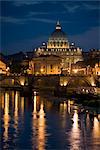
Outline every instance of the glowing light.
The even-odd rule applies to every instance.
[[[77,129],[78,127],[78,114],[77,110],[74,110],[74,114],[73,119],[74,123],[73,124],[74,129]]]
[[[36,96],[36,93],[38,92],[34,91],[34,96]]]
[[[98,114],[98,118],[100,121],[100,114]]]
[[[39,114],[39,118],[43,118],[45,115],[43,108],[43,103],[41,103]]]
[[[9,121],[10,117],[9,116],[9,95],[6,91],[5,96],[5,101],[4,114],[4,129],[5,127],[4,136],[6,142],[8,139],[8,135]]]
[[[14,113],[16,118],[18,115],[18,92],[16,92],[15,97],[15,112]]]
[[[6,71],[9,71],[9,67],[8,68],[7,66]]]
[[[70,100],[68,100],[68,112],[70,115],[70,104],[71,104]]]
[[[73,122],[73,126],[71,132],[69,140],[70,139],[71,146],[71,150],[79,149],[79,145],[81,144],[80,137],[80,131],[78,127],[78,114],[77,110],[74,110]],[[77,140],[76,141],[76,139],[77,139]]]
[[[93,81],[91,84],[92,86],[96,86],[96,85]]]
[[[0,102],[0,107],[1,105],[3,110],[4,108],[4,93],[1,93],[0,91],[0,97],[1,101]]]
[[[94,123],[93,130],[93,134],[94,138],[99,138],[100,136],[100,124],[97,118],[95,116],[94,118]],[[99,144],[99,141],[98,142]]]
[[[21,79],[20,83],[23,87],[25,83],[24,79]]]
[[[67,84],[67,82],[64,82],[64,86],[68,85]]]
[[[68,108],[67,107],[67,105],[65,101],[64,102],[64,109]]]
[[[41,72],[45,71],[43,70],[45,69],[41,68]]]
[[[63,86],[62,82],[60,85]]]
[[[78,69],[73,69],[73,72],[76,73],[78,72]]]
[[[14,127],[16,135],[17,135],[18,131],[18,103],[19,97],[19,93],[20,92],[16,91],[15,96],[15,100],[14,113]]]
[[[41,103],[39,114],[38,127],[38,149],[41,150],[45,149],[46,138],[45,137],[46,134],[45,131],[46,133],[45,128],[46,128],[45,121],[45,117],[43,116],[45,116],[43,108],[43,103]]]
[[[88,93],[88,90],[86,90],[86,93]]]
[[[73,105],[74,103],[74,101],[72,99],[70,102],[70,105]]]
[[[37,112],[36,107],[36,94],[34,97],[34,113],[36,113]]]
[[[21,97],[21,111],[23,115],[24,112],[24,97]]]

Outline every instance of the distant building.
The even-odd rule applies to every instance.
[[[87,52],[83,52],[83,55],[84,61],[88,67],[89,64],[91,67],[95,67],[95,63],[96,64],[100,63],[100,50],[98,49],[99,50],[95,49],[92,49]]]
[[[74,64],[79,61],[83,61],[82,53],[82,49],[78,47],[76,47],[74,43],[69,44],[71,43],[69,43],[65,33],[62,30],[62,28],[59,22],[59,20],[56,25],[56,29],[55,30],[51,35],[49,38],[48,42],[46,43],[42,43],[44,44],[40,47],[36,49],[35,48],[35,52],[37,56],[44,55],[56,55],[61,57],[62,61],[62,69],[64,70],[68,69],[66,70],[70,69],[71,64]]]
[[[96,49],[91,49],[89,52],[89,58],[92,58],[90,59],[94,58],[100,60],[100,50]]]
[[[41,75],[50,75],[57,74],[61,74],[61,58],[59,56],[51,55],[41,55],[41,56],[33,58],[29,63],[29,65],[28,74]]]
[[[99,75],[100,77],[100,62],[98,63],[96,63],[94,68],[93,69],[93,74],[95,75]]]
[[[72,65],[71,68],[71,72],[72,74],[85,75],[87,74],[87,67],[83,61],[79,61],[81,62],[77,62],[77,63]]]
[[[6,63],[4,61],[0,60],[0,74],[9,74],[9,67],[7,67]]]

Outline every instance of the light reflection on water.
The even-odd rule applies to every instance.
[[[93,115],[93,111],[91,116],[91,110],[84,113],[79,113],[79,108],[78,106],[74,106],[70,100],[61,102],[57,102],[55,106],[54,102],[49,100],[49,96],[48,98],[44,98],[41,96],[35,94],[33,98],[30,98],[20,97],[20,93],[17,91],[8,91],[6,92],[2,92],[0,95],[0,102],[1,108],[0,106],[1,118],[1,135],[2,149],[36,149],[40,150],[51,149],[60,149],[77,150],[82,149],[91,150],[99,150],[100,144],[100,124],[99,115],[97,114],[96,113],[94,117]]]
[[[71,131],[70,141],[71,145],[71,150],[73,150],[77,149],[81,147],[80,144],[81,146],[80,137],[80,132],[79,125],[78,121],[79,121],[78,117],[78,113],[77,110],[74,110],[74,113],[72,119],[73,123]]]
[[[4,119],[3,117],[4,123],[4,130],[5,128],[4,133],[4,138],[5,144],[8,140],[8,134],[9,122],[10,118],[9,113],[9,94],[6,92],[4,96]],[[6,148],[6,147],[5,146],[5,148]]]

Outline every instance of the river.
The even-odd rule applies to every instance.
[[[1,128],[0,132],[1,140],[1,149],[13,150],[99,150],[100,148],[100,114],[99,110],[87,108],[84,109],[84,108],[78,105],[74,104],[72,100],[70,99],[66,99],[61,101],[61,99],[55,98],[57,100],[53,100],[53,97],[47,96],[42,96],[36,93],[31,97],[22,97],[20,96],[20,92],[16,91],[2,91],[0,94],[0,104],[1,124]],[[80,109],[84,113],[79,113]]]

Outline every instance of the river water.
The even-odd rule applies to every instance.
[[[1,128],[0,133],[1,139],[0,143],[1,149],[13,150],[70,150],[99,150],[100,148],[100,115],[98,110],[94,109],[86,108],[84,111],[84,108],[81,108],[77,105],[73,104],[73,102],[70,98],[70,100],[65,99],[63,102],[59,101],[59,99],[53,100],[55,98],[48,96],[39,96],[41,95],[35,93],[34,96],[30,97],[31,98],[25,97],[21,97],[19,92],[17,91],[9,91],[4,92],[0,92],[0,100]],[[79,113],[80,109],[85,112]]]

